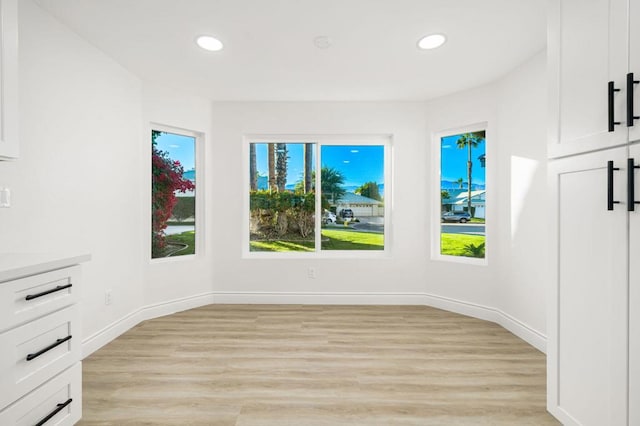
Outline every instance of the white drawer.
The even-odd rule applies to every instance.
[[[0,334],[0,397],[0,409],[21,397],[50,378],[67,368],[80,359],[81,343],[77,306],[70,306],[24,325]]]
[[[79,287],[80,266],[75,266],[6,282],[0,284],[0,332],[13,328],[17,325],[26,323],[34,319],[75,303],[79,300]]]
[[[0,425],[7,426],[63,426],[72,425],[80,420],[82,413],[82,388],[81,363],[77,362],[72,368],[66,370],[29,394],[0,412]]]

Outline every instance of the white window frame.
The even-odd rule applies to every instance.
[[[192,130],[155,123],[151,122],[148,128],[147,137],[150,138],[153,130],[194,138],[196,178],[195,207],[196,214],[195,227],[195,254],[167,257],[151,258],[151,242],[150,236],[152,210],[151,201],[151,161],[149,161],[148,175],[148,184],[147,186],[149,194],[146,211],[149,219],[146,233],[147,235],[146,253],[151,263],[162,263],[173,262],[192,261],[204,256],[205,245],[204,241],[205,229],[205,207],[204,203],[205,185],[204,137],[204,133]],[[151,160],[151,149],[147,157]]]
[[[494,190],[494,175],[496,156],[493,149],[492,135],[488,121],[440,131],[432,134],[431,177],[431,189],[438,189],[432,191],[431,202],[431,260],[438,261],[445,261],[482,266],[488,266],[491,246],[490,232],[494,219],[493,211],[494,205],[492,194]],[[490,161],[485,168],[485,184],[486,188],[485,199],[485,258],[445,255],[441,254],[441,138],[477,131],[485,131],[486,154]]]
[[[256,259],[285,259],[304,258],[308,259],[329,258],[387,258],[391,256],[391,218],[393,202],[392,165],[392,148],[393,136],[388,134],[340,135],[296,134],[245,134],[243,138],[243,184],[244,192],[242,238],[242,257]],[[314,143],[316,152],[314,166],[316,171],[321,170],[321,147],[332,145],[379,145],[384,147],[384,213],[385,217],[384,228],[384,250],[321,250],[321,220],[316,220],[314,233],[315,237],[315,249],[311,252],[253,252],[249,250],[250,244],[249,237],[250,211],[249,188],[249,147],[251,143]],[[315,218],[321,218],[322,212],[320,191],[316,191],[315,198]],[[320,188],[320,173],[316,173],[315,184],[316,188]]]

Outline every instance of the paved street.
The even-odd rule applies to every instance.
[[[192,231],[196,228],[192,225],[169,225],[165,230],[165,235],[169,235],[178,234],[189,231]]]
[[[485,235],[485,224],[469,223],[464,224],[454,223],[448,223],[446,224],[442,224],[442,232],[445,233],[458,234],[481,235]]]

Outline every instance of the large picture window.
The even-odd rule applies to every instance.
[[[440,197],[441,201],[440,218],[440,255],[485,259],[486,222],[486,130],[479,130],[443,136],[439,138],[440,163]]]
[[[341,144],[340,143],[304,142],[249,142],[249,252],[302,252],[384,250],[385,234],[385,144]]]
[[[152,225],[151,234],[152,258],[172,257],[195,254],[196,234],[196,186],[195,151],[196,136],[167,132],[159,130],[151,130],[152,156]]]

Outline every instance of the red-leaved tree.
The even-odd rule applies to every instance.
[[[158,150],[156,140],[162,132],[156,131],[152,131],[152,257],[159,257],[166,245],[164,230],[166,229],[168,220],[172,216],[172,212],[177,200],[175,193],[178,191],[184,193],[187,191],[195,189],[195,185],[189,180],[183,177],[183,168],[179,161],[172,160],[166,151]]]

